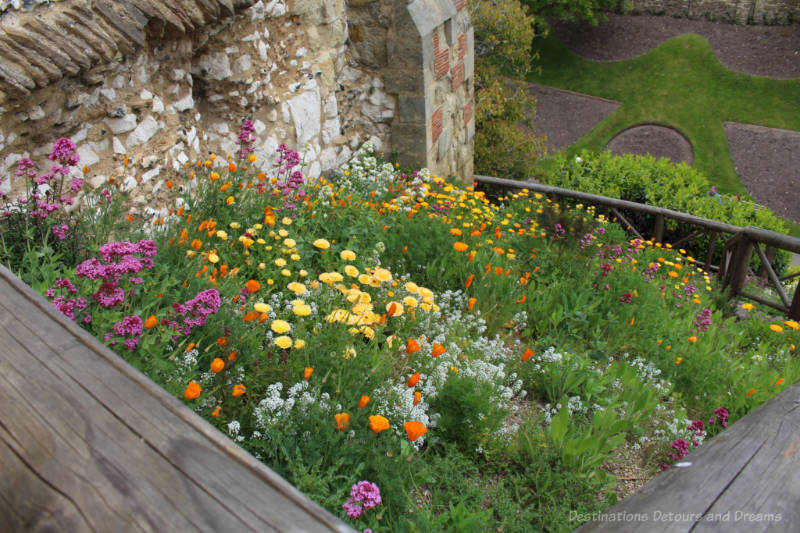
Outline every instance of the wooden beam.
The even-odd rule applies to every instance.
[[[789,300],[777,276],[772,267],[768,255],[763,251],[758,243],[754,243],[754,246],[762,263],[762,268],[759,270],[765,270],[768,277],[778,293],[785,307],[788,309],[789,305]],[[774,256],[774,248],[772,248]]]
[[[792,302],[790,307],[788,313],[789,318],[796,321],[800,320],[800,283],[798,283],[796,287]]]
[[[612,212],[619,220],[623,222],[625,228],[633,232],[638,238],[642,240],[646,240],[630,222],[624,217],[620,211],[615,208],[612,208]]]
[[[733,252],[729,268],[728,276],[731,296],[735,296],[741,291],[744,286],[748,272],[753,250],[753,243],[746,236],[737,241],[732,251]]]
[[[788,313],[788,307],[758,295],[748,292],[744,291],[740,291],[737,296],[743,298],[749,299],[780,311],[784,313]]]
[[[654,242],[663,242],[665,221],[665,218],[663,214],[657,214],[655,217],[653,235],[654,233]]]
[[[713,258],[713,255],[717,239],[718,233],[716,230],[711,230],[710,240],[709,247],[707,251],[705,262],[705,269],[709,270],[711,266]],[[724,256],[723,259],[724,262]]]

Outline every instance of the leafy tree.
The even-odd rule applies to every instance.
[[[534,134],[532,121],[535,111],[535,98],[529,91],[523,79],[531,66],[531,42],[535,36],[534,17],[528,14],[517,0],[471,0],[472,19],[475,30],[475,115],[476,126],[475,147],[475,164],[476,172],[512,179],[523,179],[532,175],[536,159],[544,153],[545,139]]]

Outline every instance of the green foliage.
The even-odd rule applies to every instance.
[[[534,18],[526,13],[517,0],[473,0],[472,4],[475,33],[475,167],[477,172],[515,179],[522,179],[533,175],[536,159],[544,153],[544,139],[533,134],[533,119],[536,99],[529,91],[525,83],[506,78],[507,74],[522,79],[530,67],[530,45],[535,35]]]
[[[631,0],[522,0],[529,10],[543,20],[548,18],[552,19],[569,21],[586,22],[595,25],[606,19],[601,11],[611,11],[626,7]]]

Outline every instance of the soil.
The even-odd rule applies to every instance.
[[[782,26],[743,26],[658,16],[609,15],[607,21],[595,26],[572,23],[553,22],[553,31],[570,50],[586,58],[601,61],[619,61],[642,55],[670,38],[687,33],[699,34],[707,38],[717,58],[730,69],[748,74],[781,78],[800,78],[800,25]],[[744,186],[757,201],[789,219],[800,222],[800,138],[799,132],[741,124],[727,123],[725,127],[729,148],[738,174]],[[531,86],[538,98],[535,130],[549,137],[549,149],[556,152],[587,133],[614,108],[609,109],[610,101],[584,95],[537,86]],[[693,153],[688,141],[675,131],[650,125],[639,125],[622,132],[608,144],[608,148],[617,153],[647,153],[691,164]]]

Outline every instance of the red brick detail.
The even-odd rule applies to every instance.
[[[471,119],[472,119],[473,113],[472,101],[469,101],[464,107],[464,125],[468,124]]]
[[[458,11],[467,6],[468,2],[468,0],[453,0],[453,4]]]
[[[443,128],[443,115],[441,107],[438,107],[434,112],[432,116],[431,122],[432,136],[432,142],[435,143],[438,139],[442,132]]]
[[[450,68],[449,63],[449,49],[446,47],[440,50],[439,47],[439,32],[438,28],[433,32],[434,52],[434,66],[436,79],[438,80],[446,75]]]
[[[458,38],[458,58],[463,59],[467,52],[467,35],[463,32]]]
[[[462,61],[460,61],[452,68],[452,90],[454,91],[459,88],[462,84],[464,80],[464,65]]]

